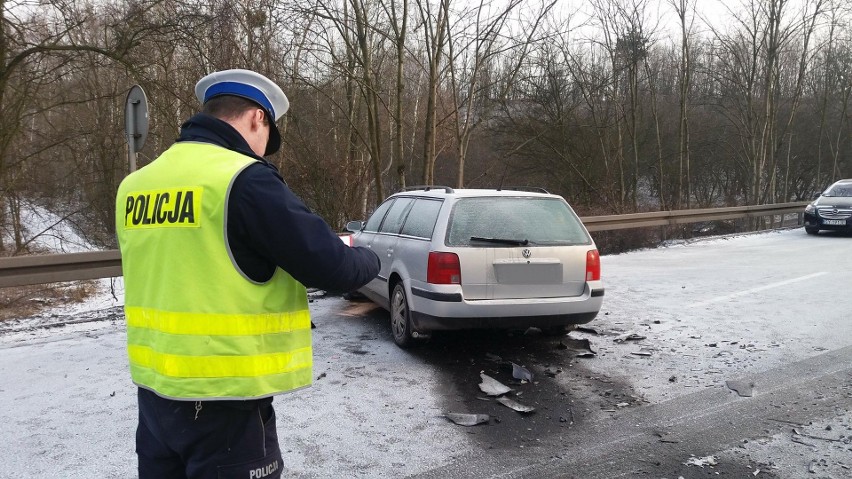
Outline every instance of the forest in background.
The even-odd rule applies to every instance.
[[[837,178],[852,177],[852,4],[847,0],[534,0],[203,0],[124,0],[105,2],[66,0],[0,0],[0,255],[30,254],[30,240],[21,223],[21,212],[30,202],[58,213],[97,246],[114,247],[114,194],[128,170],[123,107],[129,87],[139,83],[147,94],[151,129],[137,163],[142,167],[173,143],[182,122],[200,109],[193,90],[197,80],[213,70],[251,68],[279,83],[291,101],[290,110],[281,121],[282,150],[269,158],[295,192],[338,230],[347,220],[364,218],[383,197],[408,185],[435,184],[457,187],[536,186],[564,196],[581,216],[807,200]]]

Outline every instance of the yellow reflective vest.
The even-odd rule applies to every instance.
[[[239,172],[257,160],[209,143],[179,142],[171,147],[152,163],[126,177],[117,190],[116,225],[124,278],[129,362],[133,382],[164,397],[191,400],[214,399],[247,399],[265,397],[311,385],[312,359],[310,318],[305,288],[279,267],[266,283],[256,283],[240,272],[228,244],[227,217],[230,187]]]

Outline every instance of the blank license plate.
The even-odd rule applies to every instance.
[[[823,224],[826,225],[846,225],[846,220],[823,220]]]

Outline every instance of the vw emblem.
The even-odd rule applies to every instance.
[[[531,255],[531,250],[529,249],[525,249],[521,251],[524,258],[529,258]]]

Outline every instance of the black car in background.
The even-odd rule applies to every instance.
[[[831,230],[852,231],[852,179],[844,179],[836,182],[830,186],[805,208],[804,215],[804,228],[807,233],[815,235],[821,230]]]

